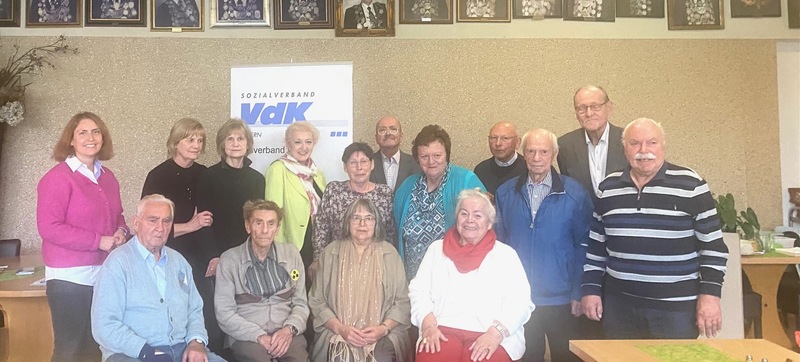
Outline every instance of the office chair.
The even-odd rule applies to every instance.
[[[21,239],[5,239],[0,241],[0,257],[12,257],[20,255],[21,245]]]

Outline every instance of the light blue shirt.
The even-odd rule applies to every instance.
[[[148,268],[149,274],[152,278],[162,298],[165,298],[166,280],[166,266],[168,257],[163,247],[160,253],[160,257],[158,261],[156,261],[154,255],[141,244],[141,242],[135,243],[136,249],[145,261]]]
[[[549,170],[547,174],[541,183],[534,183],[528,176],[528,181],[526,185],[529,193],[529,200],[531,211],[532,220],[535,220],[537,211],[545,197],[550,194],[552,187],[552,174]]]

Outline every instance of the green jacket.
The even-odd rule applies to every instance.
[[[306,231],[310,218],[310,204],[308,196],[298,176],[287,169],[281,160],[275,160],[268,168],[265,173],[265,199],[274,202],[284,210],[284,217],[278,233],[275,238],[277,242],[290,243],[296,246],[298,250],[302,250]],[[323,193],[326,185],[325,178],[320,169],[314,177],[315,183]]]

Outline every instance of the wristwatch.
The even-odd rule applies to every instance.
[[[294,326],[290,324],[285,325],[288,326],[290,331],[293,336],[297,336],[299,334],[299,330]]]
[[[205,347],[205,343],[202,339],[198,338],[194,338],[196,339],[193,339],[193,341],[198,343]]]
[[[491,326],[493,327],[505,338],[510,336],[510,334],[508,330],[501,324],[500,323],[496,323]]]

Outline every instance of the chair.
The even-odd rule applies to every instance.
[[[744,324],[744,334],[747,335],[751,327],[753,328],[753,336],[758,339],[763,338],[762,325],[762,297],[760,294],[753,291],[752,286],[746,273],[742,272],[742,288],[743,302]]]
[[[797,265],[788,265],[779,283],[777,298],[777,306],[779,310],[781,323],[787,327],[789,322],[788,315],[791,314],[800,315],[800,302],[797,300],[800,293],[800,267]],[[800,246],[800,236],[793,232],[785,232],[784,236],[795,238],[794,246]]]
[[[20,256],[21,244],[21,239],[5,239],[0,241],[0,257],[9,257]]]

